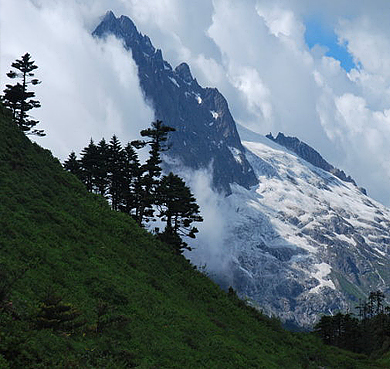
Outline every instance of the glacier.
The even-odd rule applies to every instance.
[[[220,216],[224,218],[224,238],[221,243],[224,249],[225,267],[221,269],[211,266],[209,272],[224,287],[232,286],[244,298],[268,314],[276,315],[282,319],[304,327],[310,327],[316,322],[321,314],[351,311],[368,292],[380,289],[386,293],[389,289],[390,210],[366,196],[354,183],[342,181],[334,175],[309,163],[294,153],[262,136],[238,126],[247,159],[253,168],[259,183],[248,190],[236,184],[232,184],[232,194],[224,198]],[[205,248],[212,246],[202,239],[195,250],[187,255],[197,264],[206,266],[210,259]]]

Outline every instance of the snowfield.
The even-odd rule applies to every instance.
[[[231,285],[243,296],[268,313],[272,313],[303,326],[313,325],[320,314],[354,309],[359,299],[371,291],[380,289],[386,293],[390,284],[390,248],[390,210],[366,196],[354,184],[342,181],[331,174],[310,164],[285,148],[260,135],[238,128],[246,152],[246,156],[260,183],[249,190],[235,184],[231,185],[232,194],[220,202],[220,215],[224,221],[224,227],[222,245],[218,255],[211,255],[204,250],[212,245],[199,246],[190,256],[195,263],[206,266],[210,274],[224,287]],[[218,256],[222,262],[218,265],[210,260]]]

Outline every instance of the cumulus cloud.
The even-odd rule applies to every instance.
[[[356,171],[361,177],[369,175],[375,181],[385,183],[389,180],[390,168],[387,155],[383,155],[389,151],[388,141],[390,137],[390,110],[376,111],[369,109],[364,98],[348,93],[335,99],[336,114],[335,115],[338,125],[339,133],[338,137],[348,149],[345,158],[347,164],[352,165],[357,162],[360,164]],[[374,196],[379,198],[384,195],[377,191],[377,187],[373,187],[371,191]]]
[[[359,1],[351,10],[343,0],[338,5],[304,1],[250,1],[239,3],[227,0],[214,0],[213,23],[207,32],[220,49],[227,77],[235,91],[228,94],[236,100],[232,106],[233,114],[242,124],[264,134],[269,130],[280,131],[297,136],[319,150],[324,157],[350,174],[362,185],[368,188],[369,194],[386,204],[390,203],[388,193],[390,169],[386,162],[390,149],[383,143],[389,141],[387,114],[389,107],[389,94],[388,65],[390,58],[388,54],[389,30],[386,22],[378,26],[377,17],[383,10]],[[322,12],[322,18],[327,21],[339,38],[339,42],[346,45],[358,67],[347,73],[336,59],[325,55],[320,46],[310,51],[304,40],[305,19]],[[265,114],[262,105],[267,104],[270,114]]]
[[[270,101],[270,91],[261,79],[256,69],[248,67],[241,67],[231,68],[230,76],[230,80],[235,88],[242,93],[243,97],[246,101],[246,106],[248,110],[256,116],[260,117],[263,122],[272,123],[273,114],[272,109],[272,104]],[[272,124],[269,124],[270,128],[272,128]],[[256,128],[256,126],[252,128]]]
[[[312,56],[304,46],[303,33],[304,26],[292,14],[290,10],[278,9],[274,7],[270,10],[268,6],[252,1],[243,3],[219,0],[214,2],[215,8],[213,23],[208,32],[221,51],[227,75],[231,85],[228,93],[234,117],[242,124],[260,133],[279,130],[289,134],[296,135],[312,144],[312,138],[322,134],[322,139],[317,147],[320,151],[329,144],[327,136],[323,132],[316,110],[316,102],[319,92],[313,75],[314,61]],[[260,109],[253,109],[253,106],[260,106]]]
[[[286,8],[282,8],[272,3],[262,3],[258,2],[256,6],[256,10],[259,16],[263,18],[267,27],[268,27],[270,33],[277,37],[286,37],[293,40],[297,43],[302,45],[304,38],[304,33],[305,29],[302,23],[297,19],[295,15],[290,9]]]

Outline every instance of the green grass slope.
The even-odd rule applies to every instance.
[[[0,368],[280,368],[358,368],[381,367],[369,364],[365,358],[324,346],[311,335],[285,332],[278,322],[265,317],[248,307],[233,294],[227,294],[200,272],[196,270],[181,256],[174,255],[168,247],[140,228],[126,215],[112,211],[102,198],[88,193],[76,178],[63,170],[60,164],[49,152],[32,143],[17,130],[0,105]],[[79,311],[80,316],[74,320],[85,323],[77,329],[42,329],[37,323],[42,303],[47,295],[55,295]]]

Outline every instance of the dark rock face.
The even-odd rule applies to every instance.
[[[349,176],[346,176],[345,172],[339,169],[334,167],[325,160],[318,152],[308,145],[295,137],[286,136],[282,133],[280,131],[275,139],[271,133],[265,136],[275,142],[283,146],[297,154],[299,156],[313,165],[322,169],[334,175],[343,181],[352,183],[357,186],[356,182]],[[367,195],[365,188],[360,188],[361,192],[366,195]]]
[[[217,89],[209,88],[202,88],[192,76],[189,67],[186,63],[182,63],[173,70],[169,63],[163,59],[161,50],[154,48],[149,38],[138,32],[133,22],[126,16],[116,18],[112,12],[107,12],[105,17],[92,34],[97,37],[102,37],[111,34],[123,40],[126,48],[132,51],[133,58],[137,64],[140,83],[146,99],[151,103],[154,110],[156,119],[162,120],[165,124],[175,128],[176,132],[170,136],[171,149],[167,152],[169,156],[179,159],[184,166],[194,169],[207,168],[211,163],[213,170],[213,184],[215,189],[226,194],[231,194],[230,183],[236,183],[247,188],[258,183],[253,171],[247,160],[234,122],[225,99]]]

